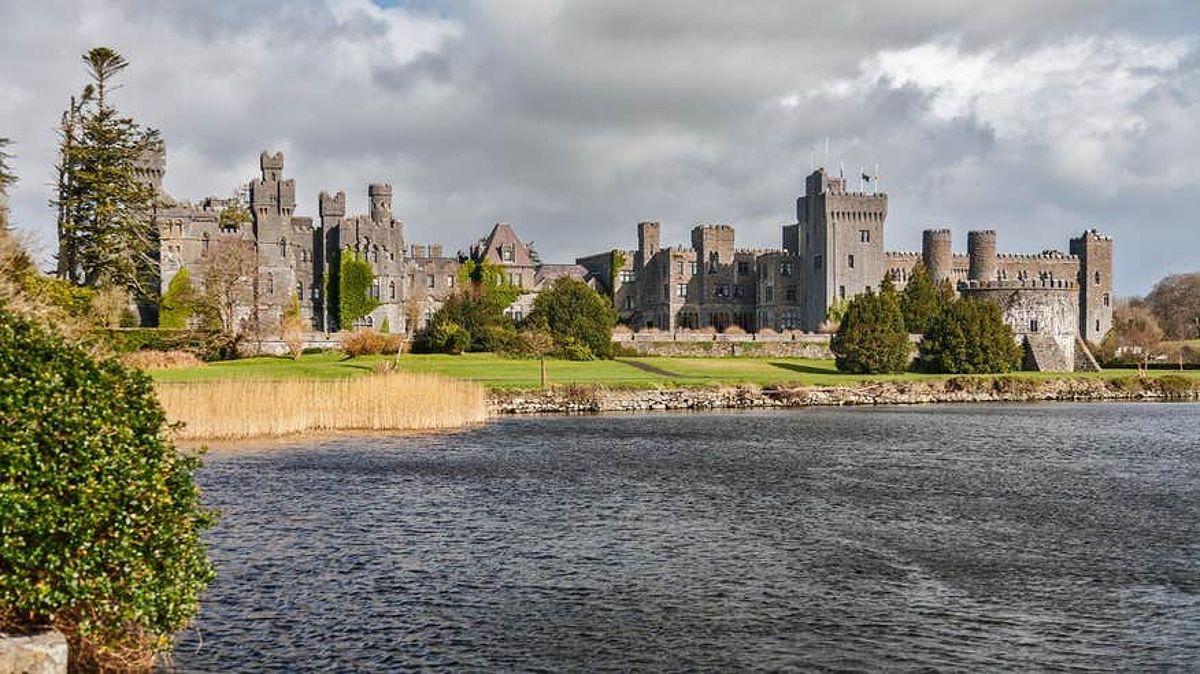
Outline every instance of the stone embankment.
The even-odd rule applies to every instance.
[[[762,388],[750,385],[708,388],[654,389],[637,390],[596,387],[557,387],[543,391],[499,391],[491,393],[490,408],[495,415],[518,414],[626,412],[646,411],[775,408],[822,406],[1057,401],[1200,401],[1200,384],[1189,380],[1085,379],[1036,380],[1004,376],[998,377],[964,377],[930,381],[866,383],[851,387],[828,387]]]
[[[0,632],[0,672],[8,672],[28,674],[66,674],[68,670],[68,645],[64,636],[56,630],[45,629],[27,634],[9,634]]]

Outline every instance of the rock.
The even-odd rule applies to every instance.
[[[46,628],[41,631],[25,634],[12,634],[0,633],[0,672],[18,674],[66,674],[68,665],[68,649],[65,637],[56,630]]]

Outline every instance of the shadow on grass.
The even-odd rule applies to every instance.
[[[793,363],[772,361],[769,365],[782,369],[806,374],[827,375],[836,375],[840,374],[835,370],[798,363]]]
[[[698,377],[691,375],[684,375],[667,370],[647,363],[621,358],[617,358],[616,361],[654,375],[670,378],[689,379],[694,379]]]

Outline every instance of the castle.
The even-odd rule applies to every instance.
[[[1047,251],[1031,255],[999,254],[995,231],[971,231],[966,254],[954,253],[949,229],[925,230],[921,252],[890,252],[883,247],[889,195],[880,191],[849,191],[844,178],[818,168],[805,178],[805,193],[796,200],[796,222],[783,226],[780,249],[737,249],[732,225],[704,224],[692,229],[690,246],[663,247],[659,222],[637,224],[637,249],[608,251],[578,258],[574,264],[544,264],[507,223],[498,223],[466,253],[446,255],[441,244],[405,244],[404,223],[394,217],[390,184],[368,185],[369,214],[347,215],[345,192],[319,193],[318,221],[296,215],[295,181],[285,178],[283,154],[261,153],[261,175],[246,184],[249,223],[224,222],[220,214],[240,200],[209,197],[196,204],[173,199],[162,191],[166,152],[160,147],[143,161],[139,173],[161,195],[154,215],[160,231],[161,288],[165,292],[172,278],[185,266],[199,285],[217,241],[233,239],[252,244],[257,256],[256,300],[238,309],[243,321],[260,312],[276,318],[293,296],[299,299],[302,315],[315,332],[366,326],[410,333],[422,328],[455,288],[459,269],[468,259],[502,266],[508,282],[524,291],[506,313],[516,321],[529,314],[535,294],[561,276],[572,276],[611,296],[623,323],[633,328],[671,331],[739,327],[747,331],[817,331],[834,306],[866,291],[877,291],[887,275],[902,289],[916,263],[923,262],[936,282],[947,281],[962,295],[995,302],[1024,344],[1035,369],[1069,370],[1094,364],[1083,342],[1100,342],[1112,325],[1112,240],[1091,230],[1069,241],[1069,252]],[[351,254],[369,263],[374,277],[368,294],[378,302],[377,308],[351,326],[339,326],[328,291],[335,287],[342,257]]]
[[[166,166],[165,148],[161,145],[142,159],[138,169],[139,177],[154,187],[158,196],[153,216],[159,228],[160,291],[165,294],[173,278],[186,267],[194,284],[202,287],[206,271],[221,252],[220,241],[241,241],[253,247],[256,263],[253,298],[237,306],[237,319],[244,323],[255,317],[276,321],[292,298],[298,299],[302,316],[313,331],[327,332],[364,326],[409,333],[423,328],[447,297],[455,291],[460,267],[468,260],[487,261],[503,267],[509,282],[525,291],[508,311],[509,316],[519,321],[531,308],[533,296],[560,276],[571,276],[594,284],[586,269],[574,264],[543,264],[507,223],[497,223],[489,234],[470,247],[470,254],[446,255],[441,244],[406,244],[403,222],[393,217],[391,185],[378,183],[368,185],[369,214],[347,215],[345,192],[318,194],[318,222],[296,215],[296,184],[284,176],[284,154],[263,152],[260,156],[260,176],[248,182],[244,194],[250,222],[222,221],[221,212],[242,207],[242,199],[209,197],[195,204],[170,197],[161,188]],[[337,287],[341,259],[350,254],[369,263],[374,278],[367,292],[379,305],[353,325],[339,326],[329,289]]]
[[[751,332],[766,329],[816,331],[834,305],[865,291],[877,291],[887,274],[901,290],[915,265],[923,261],[936,281],[949,281],[960,294],[998,303],[1007,322],[1028,347],[1034,369],[1071,370],[1095,365],[1082,342],[1102,340],[1112,325],[1112,240],[1091,230],[1069,241],[1069,254],[1049,250],[1035,255],[999,255],[995,231],[969,232],[967,254],[954,254],[949,229],[924,231],[922,252],[888,252],[884,247],[887,193],[848,191],[844,180],[818,168],[805,179],[805,194],[796,201],[796,223],[783,226],[780,250],[737,249],[734,228],[725,224],[699,225],[691,231],[691,247],[662,247],[658,222],[642,222],[637,225],[637,248],[617,257],[603,253],[578,259],[613,297],[624,323],[638,329],[680,330],[710,328],[720,331],[734,325]]]

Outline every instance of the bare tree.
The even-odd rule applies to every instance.
[[[1146,307],[1138,304],[1120,303],[1114,309],[1113,320],[1115,343],[1117,350],[1125,350],[1136,353],[1140,356],[1139,373],[1143,372],[1148,364],[1152,349],[1162,341],[1164,334],[1154,314]]]
[[[215,309],[224,331],[230,334],[239,333],[238,313],[240,307],[252,307],[256,306],[259,267],[257,251],[252,241],[231,238],[212,241],[203,257],[204,285],[204,297]]]

